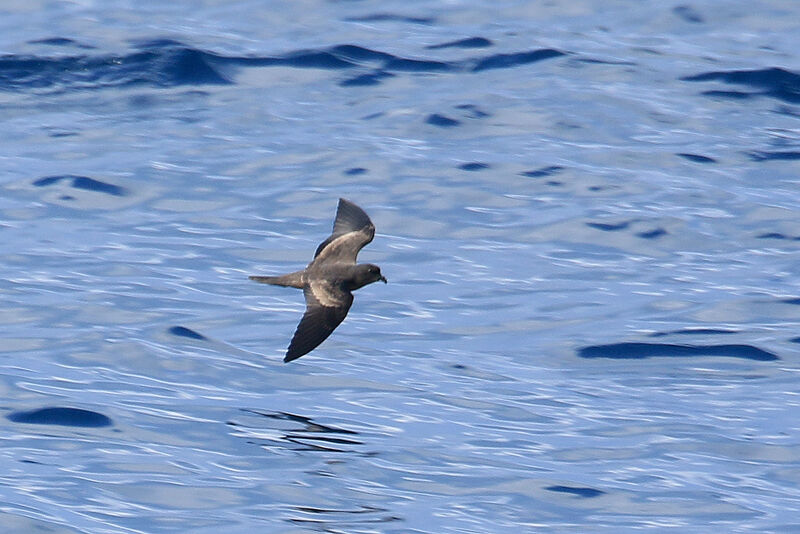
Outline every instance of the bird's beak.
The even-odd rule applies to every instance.
[[[378,279],[384,282],[385,284],[388,283],[386,278],[383,276],[382,276]]]

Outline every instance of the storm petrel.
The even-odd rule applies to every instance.
[[[251,280],[262,283],[303,289],[306,302],[305,312],[296,330],[285,355],[284,362],[290,362],[310,352],[324,341],[345,318],[353,301],[353,291],[379,280],[387,283],[378,266],[371,264],[356,264],[357,255],[362,248],[373,240],[375,228],[367,214],[355,204],[340,197],[332,233],[317,249],[313,259],[304,270],[280,276],[249,276]]]

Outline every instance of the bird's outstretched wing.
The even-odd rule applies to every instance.
[[[322,242],[316,250],[313,263],[326,262],[334,263],[339,262],[355,263],[358,253],[364,246],[372,241],[375,231],[375,227],[366,213],[355,204],[340,197],[332,234],[326,240]]]
[[[345,318],[353,302],[353,297],[351,293],[337,288],[326,281],[313,281],[304,290],[306,301],[306,309],[287,350],[284,362],[290,362],[308,353],[323,342]]]

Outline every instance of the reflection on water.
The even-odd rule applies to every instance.
[[[344,436],[358,436],[358,432],[333,427],[315,423],[310,418],[286,413],[271,413],[252,410],[242,410],[248,413],[258,415],[277,422],[273,425],[269,424],[271,420],[259,426],[248,419],[248,422],[238,421],[231,421],[226,424],[236,428],[237,435],[249,438],[251,442],[260,438],[273,441],[283,441],[288,442],[293,450],[297,450],[337,452],[343,452],[347,450],[338,447],[363,444],[352,437]],[[295,423],[283,426],[284,422]],[[268,442],[261,446],[269,447]]]

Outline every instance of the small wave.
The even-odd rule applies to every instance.
[[[33,185],[37,187],[46,187],[57,183],[63,180],[71,182],[71,187],[79,189],[103,193],[115,196],[126,196],[129,192],[123,187],[84,176],[70,175],[59,175],[57,176],[50,176],[41,178],[34,181]]]
[[[800,240],[800,236],[792,236],[777,232],[769,232],[757,235],[756,238],[761,239],[769,239],[790,240]]]
[[[445,128],[454,127],[460,125],[460,121],[451,118],[440,114],[431,114],[426,118],[426,123],[436,126]]]
[[[774,67],[765,69],[750,70],[720,71],[707,72],[691,76],[679,78],[683,81],[697,82],[708,81],[720,81],[725,83],[749,86],[755,88],[764,89],[761,91],[752,93],[736,91],[709,91],[702,93],[709,96],[720,96],[739,99],[748,98],[755,96],[767,96],[791,103],[800,103],[800,74],[780,68]]]
[[[137,43],[137,49],[129,54],[113,55],[83,55],[53,57],[9,55],[0,57],[0,91],[20,91],[34,89],[64,90],[68,88],[96,89],[145,85],[161,87],[232,84],[231,67],[264,67],[277,66],[336,70],[369,69],[339,83],[343,87],[376,85],[398,73],[477,72],[491,69],[510,68],[564,55],[560,50],[545,49],[499,54],[454,61],[443,61],[435,59],[403,57],[350,44],[339,45],[318,49],[298,50],[275,56],[228,56],[194,48],[172,40],[154,40]],[[482,43],[481,38],[476,37],[462,42],[445,43],[439,47],[450,46],[464,48]],[[60,43],[62,38],[49,39],[49,44]]]
[[[523,176],[535,178],[550,176],[559,172],[565,168],[561,166],[553,165],[551,166],[543,167],[535,170],[527,171],[520,173]]]
[[[800,160],[800,151],[763,151],[761,152],[753,152],[749,154],[751,160],[761,162],[759,161],[782,160]]]
[[[602,231],[617,231],[625,229],[629,226],[632,221],[625,221],[618,223],[608,223],[590,222],[584,223],[588,226],[592,228],[598,229]]]
[[[738,345],[734,344],[712,345],[707,346],[628,342],[603,345],[588,346],[579,349],[578,355],[583,358],[639,359],[644,359],[654,357],[685,357],[720,356],[762,361],[774,361],[780,359],[777,355],[749,345]]]
[[[700,24],[705,22],[704,18],[692,7],[687,5],[680,5],[673,8],[672,11],[675,15],[684,21],[689,23]]]
[[[457,48],[485,48],[493,45],[492,41],[481,37],[472,37],[448,42],[435,45],[431,45],[426,47],[428,49]]]
[[[546,490],[553,492],[572,494],[578,497],[587,498],[593,498],[605,494],[605,492],[594,488],[558,485],[554,485],[543,488]]]
[[[366,73],[340,82],[339,85],[343,87],[364,86],[379,85],[383,79],[396,76],[385,71],[380,70],[369,73]]]
[[[85,88],[89,89],[146,85],[165,87],[169,86],[231,83],[213,65],[216,55],[183,46],[169,46],[141,51],[125,55],[89,55],[58,57],[18,56],[12,55],[0,57],[0,90],[15,91],[30,89]]]
[[[99,427],[110,426],[113,424],[111,419],[100,413],[93,411],[75,408],[65,407],[48,407],[39,409],[27,411],[18,411],[10,413],[7,417],[10,421],[17,423],[54,425],[78,427]]]
[[[357,22],[397,22],[417,24],[427,25],[435,23],[436,19],[429,17],[420,17],[408,16],[391,13],[378,13],[357,17],[349,17],[345,19],[346,21]]]
[[[696,163],[718,163],[715,159],[710,157],[696,154],[688,153],[678,153],[677,155],[683,158]]]
[[[650,337],[659,337],[671,335],[714,334],[712,335],[725,334],[734,334],[738,332],[735,330],[731,330],[712,328],[687,328],[678,330],[663,332],[657,332],[650,334]]]
[[[497,54],[476,60],[474,65],[471,70],[475,72],[492,69],[508,68],[540,61],[565,55],[563,52],[552,49],[541,49],[532,51],[504,54]]]
[[[174,326],[168,329],[169,333],[176,336],[183,337],[196,340],[207,340],[206,336],[186,327],[180,326]]]
[[[656,239],[663,236],[668,234],[667,230],[660,227],[651,230],[642,232],[638,232],[636,235],[641,238],[646,239]]]
[[[79,42],[72,39],[60,37],[56,37],[52,38],[46,38],[28,41],[28,44],[67,47],[71,47],[83,49],[95,49],[96,47]]]
[[[483,170],[490,168],[490,165],[482,162],[468,162],[470,163],[465,163],[458,166],[459,169],[472,172]]]

